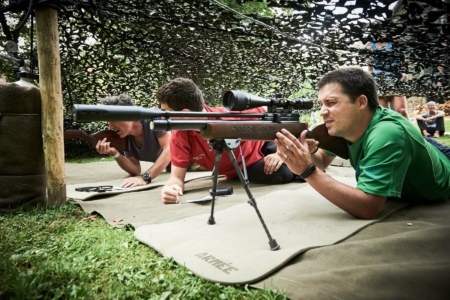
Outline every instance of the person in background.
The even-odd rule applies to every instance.
[[[379,90],[383,90],[382,86],[387,86],[391,89],[398,81],[405,82],[407,81],[407,75],[399,72],[393,72],[394,69],[399,67],[399,62],[394,60],[393,55],[388,55],[393,52],[393,42],[381,41],[383,42],[369,43],[365,46],[371,50],[372,54],[370,57],[369,65],[367,69],[369,73],[372,73],[379,86]],[[408,120],[410,119],[406,108],[407,106],[406,97],[403,95],[389,93],[385,91],[379,94],[379,104],[386,108],[391,108],[402,115]]]
[[[441,90],[448,88],[450,78],[450,74],[449,73],[445,68],[445,66],[441,64],[437,68],[437,73],[436,71],[433,75],[435,78],[435,83],[438,90],[438,91]]]
[[[309,143],[306,138],[306,130],[297,138],[284,129],[277,133],[277,137],[274,141],[277,146],[277,153],[293,173],[298,174],[323,196],[338,207],[357,218],[374,219],[387,199],[391,198],[411,202],[431,202],[444,201],[450,199],[450,160],[437,148],[426,141],[411,122],[399,114],[379,105],[375,82],[372,76],[359,68],[348,68],[331,71],[320,80],[318,98],[321,108],[320,114],[323,118],[330,136],[342,137],[347,141],[351,165],[355,170],[357,185],[352,187],[337,181],[322,171],[334,160],[335,155],[320,149],[316,152],[310,150],[310,146],[316,148],[316,143]]]
[[[132,177],[126,179],[122,182],[121,187],[131,187],[149,184],[155,178],[165,169],[170,170],[170,145],[171,133],[164,131],[153,131],[150,127],[150,120],[145,120],[141,121],[127,121],[109,122],[109,128],[122,138],[126,138],[127,147],[129,150],[125,151],[123,156],[116,148],[110,146],[110,142],[105,139],[97,143],[96,147],[97,153],[111,155],[122,169],[131,175]],[[134,106],[134,101],[128,95],[122,94],[123,95],[108,97],[102,100],[101,104],[106,105],[115,105]],[[149,169],[142,173],[140,161],[146,161],[155,163]]]
[[[318,124],[318,120],[316,115],[316,111],[313,111],[311,114],[312,126],[316,126]]]
[[[0,73],[0,83],[6,83],[7,81],[6,75],[2,73]]]
[[[432,136],[435,137],[439,137],[445,133],[445,124],[444,122],[445,112],[441,111],[442,110],[437,110],[437,105],[433,100],[427,103],[428,112],[416,116],[417,123],[424,137]]]

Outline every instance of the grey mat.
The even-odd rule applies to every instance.
[[[418,205],[407,207],[376,224],[372,225],[340,244],[310,250],[298,256],[280,271],[251,286],[259,288],[275,288],[285,292],[290,299],[450,299],[450,202],[436,204]]]
[[[169,223],[142,226],[136,229],[135,236],[138,240],[150,246],[165,256],[174,258],[179,264],[184,265],[195,274],[210,281],[228,284],[241,284],[254,282],[260,280],[281,267],[298,254],[310,249],[338,243],[369,225],[379,221],[391,213],[406,205],[402,203],[389,202],[384,205],[376,220],[362,220],[354,218],[329,202],[308,185],[296,190],[280,190],[284,188],[279,186],[276,191],[257,199],[258,206],[271,234],[282,248],[277,251],[270,251],[267,237],[253,208],[243,203],[220,211],[215,214],[217,225],[206,225],[207,215],[200,215]],[[357,185],[354,179],[339,177],[338,180],[353,186]]]

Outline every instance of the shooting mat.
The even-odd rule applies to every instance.
[[[274,288],[285,292],[290,299],[396,299],[449,299],[450,291],[449,279],[450,275],[450,201],[442,203],[409,206],[377,223],[368,227],[341,243],[310,250],[296,257],[280,270],[252,286],[259,288]]]
[[[91,213],[95,212],[101,215],[111,226],[121,227],[129,223],[136,228],[143,225],[171,222],[201,214],[208,214],[211,209],[211,201],[176,205],[164,205],[161,200],[160,193],[160,188],[165,182],[164,178],[168,179],[169,173],[163,173],[154,180],[157,184],[148,189],[117,193],[113,192],[99,193],[93,193],[95,197],[88,198],[90,193],[74,192],[75,186],[98,186],[99,183],[113,185],[121,181],[129,175],[119,168],[115,162],[97,162],[86,164],[66,164],[67,196],[82,207],[84,211]],[[181,198],[181,202],[203,198],[209,195],[209,189],[213,188],[209,172],[188,172],[186,177],[190,179],[185,186],[185,194]],[[220,177],[218,188],[234,187],[234,196],[220,197],[216,200],[215,212],[235,205],[244,203],[249,209],[254,210],[247,203],[248,197],[240,182],[236,180],[226,180]],[[271,192],[275,189],[295,190],[307,184],[298,181],[277,186],[270,186],[258,184],[250,184],[250,191],[257,201],[261,197]],[[326,171],[331,174],[353,178],[355,173],[349,168],[331,167]],[[76,199],[80,193],[89,201]],[[147,169],[150,165],[143,165]],[[204,173],[209,174],[206,178]],[[69,193],[70,189],[74,193]]]
[[[257,199],[258,206],[272,237],[276,239],[281,248],[276,251],[269,250],[268,239],[254,209],[247,204],[238,204],[215,213],[216,225],[206,225],[208,214],[199,215],[168,223],[141,226],[135,230],[135,238],[148,245],[167,257],[172,257],[181,265],[185,266],[196,275],[210,281],[226,284],[240,284],[251,283],[264,278],[284,265],[297,255],[310,249],[335,244],[346,239],[366,227],[381,220],[407,204],[396,202],[386,202],[376,220],[362,220],[354,218],[329,202],[308,185],[303,183],[303,188],[292,190],[284,190],[282,185],[272,189],[272,192]],[[346,177],[335,177],[335,179],[352,186],[356,185],[355,179]]]

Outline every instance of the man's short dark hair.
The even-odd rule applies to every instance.
[[[123,94],[116,96],[112,96],[104,98],[101,102],[102,105],[115,105],[130,106],[134,106],[134,101],[132,98],[125,94]]]
[[[165,104],[175,111],[180,111],[184,109],[189,109],[190,111],[194,111],[201,112],[203,109],[205,104],[201,90],[200,90],[192,80],[184,78],[176,78],[165,84],[161,86],[158,90],[156,94],[156,98],[159,103]]]
[[[379,106],[377,91],[375,81],[371,74],[362,70],[358,68],[345,68],[335,70],[328,73],[322,77],[318,84],[318,89],[321,89],[325,85],[333,83],[337,83],[341,85],[341,91],[349,96],[349,97],[353,104],[359,96],[363,95],[367,96],[369,108],[373,111]]]

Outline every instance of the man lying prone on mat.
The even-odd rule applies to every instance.
[[[448,200],[450,196],[450,160],[434,146],[427,142],[411,122],[399,114],[379,106],[375,84],[372,76],[362,70],[352,68],[332,71],[324,76],[318,84],[319,90],[318,99],[321,105],[320,114],[323,118],[330,135],[344,138],[348,145],[351,165],[356,171],[357,187],[353,188],[337,181],[322,171],[336,156],[321,149],[311,155],[305,131],[297,138],[285,130],[277,134],[276,144],[279,156],[294,173],[298,174],[323,196],[339,207],[355,217],[366,219],[375,218],[387,198],[400,198],[411,202],[426,201],[441,201]],[[312,147],[316,146],[313,142]]]
[[[121,168],[132,176],[126,179],[122,182],[121,187],[131,187],[145,185],[150,183],[152,179],[156,178],[164,169],[170,170],[170,143],[171,133],[164,131],[153,131],[149,125],[150,120],[144,120],[142,121],[127,121],[109,122],[109,128],[122,138],[126,138],[128,151],[125,151],[123,156],[116,148],[110,146],[110,142],[105,139],[97,143],[96,148],[97,152],[101,154],[108,154],[113,157]],[[115,105],[134,106],[134,101],[128,95],[122,94],[123,95],[108,97],[102,100],[102,105]],[[141,166],[140,161],[146,161],[155,163],[141,175]]]
[[[189,162],[194,162],[208,170],[213,170],[215,163],[215,151],[211,150],[208,141],[203,138],[199,132],[194,130],[184,131],[173,130],[170,148],[170,155],[172,163],[171,177],[162,189],[161,194],[162,199],[165,204],[177,203],[184,190],[184,180]],[[283,163],[276,153],[276,147],[273,142],[253,141],[241,141],[239,146],[234,152],[238,163],[242,169],[241,155],[245,158],[249,181],[268,184],[279,184],[293,181],[294,175]],[[192,112],[227,112],[226,108],[220,107],[211,108],[205,104],[202,93],[192,80],[183,78],[177,78],[160,87],[156,94],[157,101],[161,104],[162,110]],[[219,167],[219,174],[231,179],[238,176],[228,155],[223,155]],[[264,108],[256,108],[244,112],[264,113]]]

